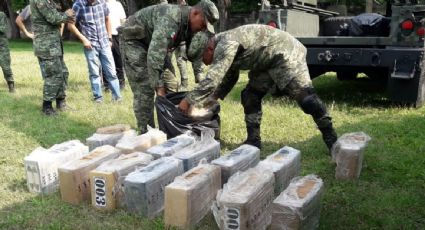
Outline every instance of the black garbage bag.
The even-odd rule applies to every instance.
[[[200,120],[189,117],[182,113],[177,106],[180,102],[186,95],[186,92],[178,92],[176,93],[171,93],[166,95],[166,97],[156,97],[155,106],[156,108],[158,121],[160,130],[166,133],[168,138],[172,138],[179,135],[184,133],[190,130],[194,132],[200,136],[202,131],[206,129],[212,129],[214,132],[214,138],[218,140],[220,137],[220,119],[219,115],[220,107],[216,106],[211,117],[206,120]]]
[[[352,18],[350,27],[349,28],[349,35],[352,36],[389,36],[390,30],[390,19],[378,14],[374,13],[364,13]]]

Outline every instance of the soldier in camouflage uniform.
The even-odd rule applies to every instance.
[[[213,28],[211,24],[218,20],[218,10],[210,0],[201,0],[198,4],[192,7],[165,4],[152,6],[142,9],[128,18],[124,26],[120,29],[123,59],[125,68],[134,97],[133,105],[138,127],[141,133],[146,133],[148,124],[154,127],[153,104],[155,90],[158,96],[165,96],[164,82],[162,77],[162,73],[164,69],[164,61],[169,51],[178,46],[181,42],[189,39],[196,32],[207,29],[211,31]]]
[[[324,141],[330,151],[337,138],[336,134],[333,128],[331,118],[325,106],[314,91],[306,62],[306,49],[301,43],[288,33],[265,25],[246,25],[219,34],[210,38],[204,33],[198,33],[193,39],[188,54],[189,59],[202,58],[205,64],[212,64],[204,80],[178,105],[182,111],[187,112],[190,106],[211,99],[223,99],[230,91],[238,80],[240,70],[250,70],[248,84],[241,94],[241,101],[244,108],[247,136],[245,143],[261,148],[260,127],[262,115],[261,100],[270,89],[274,86],[296,100],[304,112],[312,116],[323,136]]]
[[[67,86],[67,82],[69,73],[63,59],[63,49],[60,30],[62,22],[63,23],[75,21],[74,12],[70,8],[64,13],[57,11],[55,3],[51,0],[30,0],[31,12],[31,19],[33,24],[34,40],[33,38],[34,52],[37,57],[44,76],[43,99],[42,112],[48,116],[55,115],[56,113],[52,106],[52,101],[56,99],[56,106],[58,110],[64,110],[66,107],[65,99],[66,95],[65,91]]]
[[[6,31],[8,30],[7,18],[5,14],[3,14],[5,13],[0,11],[0,66],[2,69],[4,77],[7,82],[10,94],[14,92],[14,80],[12,71],[10,65],[11,65],[10,50],[9,52],[8,40],[6,35]]]

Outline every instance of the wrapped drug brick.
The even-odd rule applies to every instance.
[[[185,172],[195,167],[199,164],[202,159],[206,159],[208,163],[212,161],[212,160],[217,159],[220,155],[220,143],[214,139],[214,132],[212,129],[208,129],[201,132],[201,137],[196,139],[194,143],[178,151],[174,154],[172,156],[178,159],[182,160]]]
[[[132,153],[132,152],[139,151],[143,152],[151,147],[159,144],[164,142],[168,139],[167,138],[166,134],[158,129],[156,129],[148,127],[148,132],[145,133],[141,135],[135,136],[125,136],[119,140],[117,144],[116,143],[116,148],[120,149],[124,155],[125,154]]]
[[[207,164],[200,164],[200,165],[188,171],[181,176],[177,177],[174,182],[165,187],[165,195],[164,218],[165,225],[186,229],[194,227],[209,212],[213,201],[217,193],[221,186],[221,172],[218,166]]]
[[[116,208],[125,206],[124,179],[129,173],[146,166],[153,160],[153,156],[145,153],[137,152],[119,156],[118,158],[109,160],[103,163],[94,170],[90,171],[91,191],[92,204],[96,209],[103,210],[112,210]]]
[[[130,125],[126,124],[118,124],[114,125],[105,127],[98,128],[96,131],[96,133],[101,134],[111,134],[123,132],[130,130]]]
[[[265,170],[257,166],[256,167],[247,169],[246,171],[236,173],[230,177],[228,181],[218,193],[217,196],[216,201],[212,206],[213,213],[216,221],[220,229],[260,230],[266,229],[271,224],[271,204],[273,200],[274,182],[274,174],[269,170]]]
[[[173,181],[175,177],[181,175],[183,172],[183,165],[181,161],[175,158],[169,157],[165,157],[152,161],[148,166],[138,169],[131,173],[125,178],[124,185],[125,197],[127,210],[132,213],[136,213],[144,217],[153,218],[159,215],[162,211],[164,207],[164,188]]]
[[[315,175],[308,175],[304,177],[297,177],[293,179],[288,187],[273,201],[272,208],[272,222],[271,229],[276,230],[287,230],[310,229],[317,229],[319,225],[321,202],[321,198],[323,191],[323,181]]]
[[[217,159],[212,161],[211,163],[220,167],[221,171],[222,184],[225,184],[232,175],[238,171],[244,171],[249,168],[256,166],[258,164],[260,157],[260,149],[254,146],[245,144],[229,152]]]
[[[97,147],[105,145],[115,146],[121,138],[126,137],[132,137],[136,136],[136,131],[132,129],[131,130],[129,125],[122,125],[118,124],[120,125],[116,125],[99,128],[97,130],[94,134],[86,139],[86,143],[89,147],[90,152],[91,151]]]
[[[359,178],[361,172],[363,159],[364,151],[368,143],[371,139],[368,135],[363,132],[356,132],[350,133],[343,134],[340,138],[339,137],[332,150],[332,159],[337,163],[335,175],[336,179],[351,180]]]
[[[62,200],[69,203],[74,204],[78,204],[84,201],[90,200],[90,181],[89,172],[97,167],[102,163],[108,160],[116,158],[120,155],[120,150],[114,147],[107,145],[98,147],[92,151],[87,155],[79,159],[72,161],[60,166],[58,170],[59,174],[60,189]]]
[[[299,175],[301,168],[301,155],[300,151],[289,146],[285,146],[274,153],[270,155],[265,159],[259,163],[259,167],[272,170],[275,176],[275,187],[274,192],[275,196],[279,195],[289,184],[291,180],[295,177]]]
[[[41,147],[36,148],[30,155],[24,158],[24,162],[26,173],[28,190],[33,193],[43,194],[47,195],[55,192],[59,189],[58,167],[67,162],[80,158],[88,153],[88,147],[83,144],[78,140],[73,140],[54,145],[49,150]]]
[[[178,151],[194,143],[195,141],[196,135],[195,135],[191,133],[186,133],[177,136],[166,141],[158,145],[152,147],[147,150],[146,149],[146,153],[153,155],[156,159],[167,156],[171,156]]]

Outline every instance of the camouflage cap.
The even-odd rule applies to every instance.
[[[205,49],[206,48],[210,37],[208,33],[209,32],[197,32],[193,37],[190,44],[189,48],[187,52],[187,56],[190,61],[199,60],[203,54]]]
[[[218,21],[219,17],[219,13],[217,8],[213,2],[209,0],[201,0],[194,6],[202,9],[205,17],[207,27],[207,30],[214,34],[214,27],[215,26],[211,25]]]

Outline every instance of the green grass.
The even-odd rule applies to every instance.
[[[365,153],[364,166],[359,180],[354,182],[345,182],[334,180],[335,167],[326,154],[326,149],[312,119],[301,111],[295,103],[287,99],[269,97],[265,100],[262,130],[263,147],[262,158],[287,144],[302,151],[302,175],[315,173],[325,180],[325,189],[320,224],[320,229],[425,229],[425,223],[425,130],[425,108],[415,109],[396,106],[387,101],[379,84],[369,82],[365,79],[354,82],[339,82],[332,74],[313,80],[318,93],[328,106],[333,117],[338,134],[356,131],[363,131],[373,137]],[[36,196],[27,191],[23,162],[23,158],[38,146],[50,147],[51,145],[72,139],[78,139],[83,141],[99,127],[117,123],[128,123],[135,127],[135,120],[132,110],[132,94],[128,87],[123,93],[124,101],[121,105],[110,102],[110,94],[106,96],[104,104],[99,105],[92,103],[86,64],[80,43],[66,43],[65,52],[65,60],[70,72],[68,95],[68,103],[74,110],[62,113],[57,118],[46,118],[41,114],[42,90],[42,82],[37,60],[33,55],[31,43],[27,41],[16,41],[11,43],[12,51],[12,66],[15,76],[17,91],[13,96],[7,92],[5,81],[0,82],[0,187],[0,229],[163,229],[163,218],[148,220],[121,210],[110,213],[97,212],[87,204],[75,206],[62,202],[59,193],[49,196]],[[247,74],[243,72],[239,83],[222,103],[221,117],[222,123],[222,153],[237,146],[245,139],[245,131],[243,119],[243,110],[240,104],[240,93],[247,81]],[[212,216],[208,215],[197,228],[201,229],[217,229]]]

